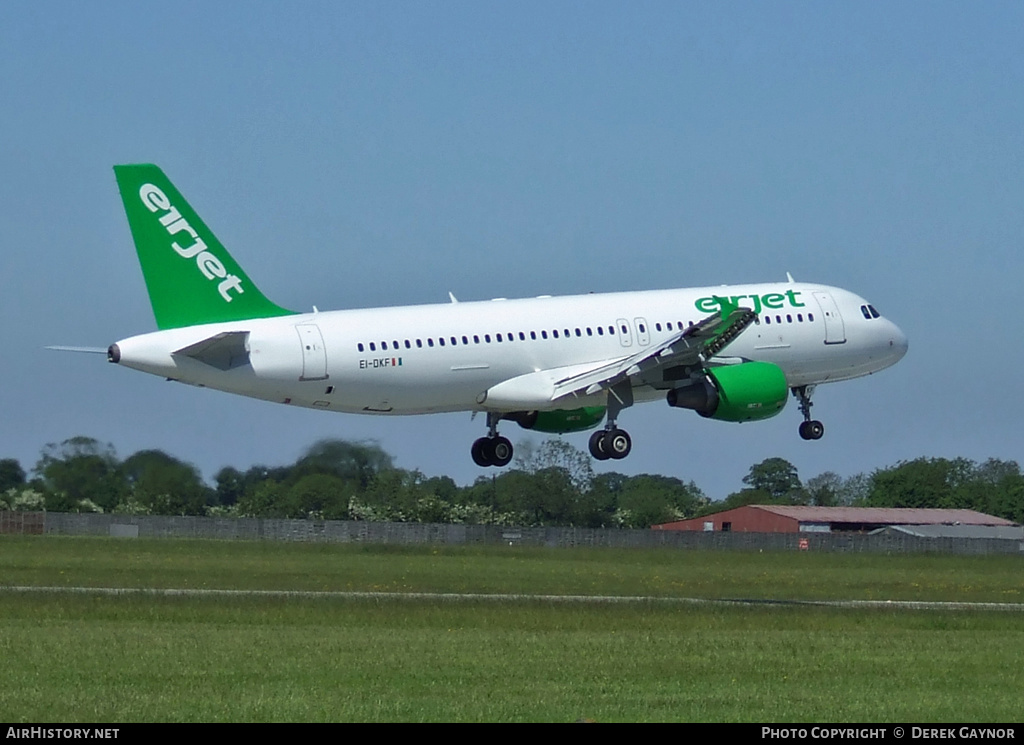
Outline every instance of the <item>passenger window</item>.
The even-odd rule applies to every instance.
[[[597,332],[599,336],[603,336],[604,332],[604,328],[599,326],[598,328],[597,326]]]
[[[521,341],[525,341],[525,333],[523,332],[519,332],[518,336]]]
[[[462,341],[463,345],[467,345],[469,344],[468,339],[466,336],[462,336]]]
[[[660,332],[662,329],[661,323],[659,322],[657,323],[656,324],[656,331]]]
[[[371,342],[369,345],[370,351],[376,351],[375,343]]]
[[[553,337],[554,338],[559,338],[559,333],[557,329],[556,329],[552,331]]]
[[[432,338],[428,338],[427,343],[428,343],[428,347],[432,347],[434,346],[434,342]]]
[[[530,334],[530,336],[532,340],[536,340],[537,339],[537,335],[535,331],[531,331]]]
[[[793,321],[792,316],[791,314],[787,314],[786,319],[787,317],[787,323],[792,323]]]
[[[411,345],[410,340],[406,339],[405,341],[404,339],[404,345],[406,349],[410,349],[411,347]]]
[[[582,335],[581,329],[576,327],[575,332],[576,337],[581,337]]]
[[[809,322],[813,322],[814,320],[813,314],[809,312],[808,317]]]
[[[382,341],[381,344],[381,349],[383,350],[387,350],[388,348],[387,342],[386,341]]]
[[[497,334],[496,335],[496,341],[498,342],[502,342],[502,335],[503,334],[499,333]]]
[[[771,323],[771,317],[769,316],[765,316],[764,318],[766,325],[770,325]]]
[[[363,352],[364,351],[364,347],[363,343],[358,343],[357,347],[359,352]]]
[[[803,321],[803,317],[802,313],[798,313],[797,316],[797,320],[802,323]]]
[[[491,343],[491,338],[489,334],[485,334],[484,337],[484,339],[486,343]]]
[[[542,330],[541,335],[542,339],[547,339],[548,337],[547,332],[546,330]]]
[[[586,333],[588,337],[592,336],[593,334],[592,329],[589,327],[586,328]]]
[[[418,348],[422,348],[423,344],[421,339],[416,339],[416,347]]]
[[[439,339],[438,341],[440,346],[445,346],[445,341],[444,337],[439,337]]]
[[[480,343],[480,339],[478,335],[474,335],[473,338],[475,344],[479,344]]]

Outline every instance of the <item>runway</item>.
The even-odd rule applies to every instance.
[[[860,609],[985,611],[1024,612],[1024,603],[946,602],[886,600],[802,600],[747,598],[704,598],[636,596],[521,594],[336,591],[244,590],[197,588],[144,588],[32,586],[0,586],[0,592],[51,594],[85,594],[115,596],[143,595],[169,597],[258,597],[277,598],[400,601],[473,602],[533,602],[559,604],[625,604],[786,606],[820,607]]]

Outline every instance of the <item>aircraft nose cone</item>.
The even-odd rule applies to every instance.
[[[894,363],[904,357],[908,350],[908,340],[906,336],[898,326],[890,323],[891,329],[889,336],[889,345]]]

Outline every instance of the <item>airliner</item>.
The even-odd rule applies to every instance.
[[[841,288],[793,281],[778,283],[464,302],[449,294],[450,302],[431,305],[298,313],[278,306],[263,295],[157,165],[139,164],[113,167],[159,331],[120,340],[106,350],[109,362],[181,382],[293,406],[357,414],[406,415],[464,411],[485,415],[487,432],[471,444],[471,458],[481,467],[508,465],[514,445],[497,431],[504,421],[539,432],[562,433],[594,429],[588,447],[595,460],[624,459],[632,449],[631,437],[618,425],[623,413],[638,402],[660,401],[714,420],[742,423],[779,415],[792,393],[803,417],[798,433],[806,440],[821,439],[825,427],[810,414],[815,386],[865,376],[895,364],[907,353],[907,336],[865,299]]]

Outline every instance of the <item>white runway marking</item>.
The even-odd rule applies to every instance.
[[[0,592],[73,594],[86,594],[116,596],[143,595],[170,597],[267,597],[313,599],[431,600],[445,602],[496,601],[598,604],[650,603],[688,605],[762,605],[913,610],[945,610],[1024,611],[1024,604],[1016,603],[858,600],[795,600],[723,598],[716,599],[648,596],[603,596],[579,595],[395,592],[255,590],[240,590],[189,588],[132,588],[33,586],[0,586]]]

